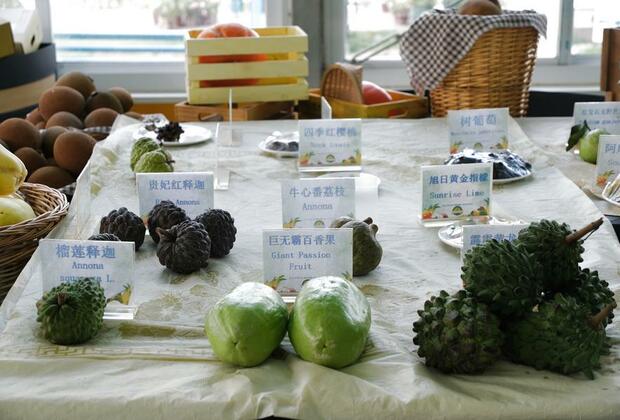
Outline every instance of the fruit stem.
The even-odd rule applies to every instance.
[[[591,317],[589,321],[590,324],[593,329],[598,329],[600,326],[603,320],[607,318],[612,310],[616,307],[616,303],[614,302],[607,305],[597,314]]]
[[[564,242],[568,245],[575,243],[589,233],[596,231],[603,223],[603,218],[601,218],[576,231],[572,232],[571,234],[567,235]]]
[[[157,227],[156,230],[157,234],[162,238],[162,237],[166,238],[166,240],[173,242],[175,238],[174,237],[168,230]]]
[[[64,305],[66,299],[66,295],[63,293],[59,293],[57,296],[57,302],[58,306],[60,306]]]

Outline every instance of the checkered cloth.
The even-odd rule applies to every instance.
[[[481,35],[492,29],[498,28],[533,27],[545,37],[547,20],[545,15],[538,14],[533,11],[503,11],[502,15],[484,16],[458,15],[455,10],[440,11],[434,10],[417,19],[403,35],[400,42],[400,54],[406,65],[412,87],[420,94],[437,87],[443,79],[452,69],[469,51]]]

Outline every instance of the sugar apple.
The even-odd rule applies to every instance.
[[[438,296],[433,296],[425,302],[423,309],[418,311],[419,319],[413,323],[413,330],[415,334],[413,341],[418,347],[418,355],[424,358],[427,365],[436,368],[445,373],[480,373],[500,358],[504,338],[500,328],[500,320],[490,312],[486,305],[477,301],[466,291],[462,290],[451,296],[447,292],[442,290]]]
[[[102,233],[100,234],[96,234],[89,237],[88,240],[103,241],[120,241],[120,240],[116,235],[108,233]]]
[[[173,172],[174,170],[172,164],[174,162],[166,152],[160,149],[144,153],[139,159],[134,168],[134,172],[139,173],[158,173]]]
[[[101,219],[100,226],[100,233],[108,233],[113,234],[118,237],[121,241],[133,241],[135,244],[135,248],[136,252],[140,248],[144,241],[146,229],[141,218],[135,214],[129,211],[124,207],[122,207],[117,210],[112,211]]]
[[[236,237],[237,230],[234,224],[234,220],[228,211],[217,209],[209,209],[208,211],[198,216],[195,220],[203,225],[207,231],[211,240],[211,246],[210,257],[220,258],[228,255],[234,244]]]
[[[492,312],[502,318],[518,317],[529,312],[542,299],[542,283],[537,274],[540,270],[539,265],[523,247],[508,241],[498,241],[493,239],[471,249],[465,254],[462,269],[461,277],[465,288],[478,301],[487,304]]]
[[[134,170],[137,163],[143,154],[152,151],[160,150],[161,148],[159,142],[148,137],[144,137],[137,140],[133,145],[131,150],[130,159],[130,166],[132,171]]]
[[[611,304],[594,317],[591,317],[589,308],[581,304],[573,297],[557,293],[552,300],[541,303],[536,310],[529,313],[522,319],[508,324],[505,330],[506,338],[505,353],[511,360],[540,369],[545,369],[568,375],[581,372],[593,380],[593,370],[600,368],[599,357],[608,353],[609,346],[604,329],[601,324],[602,319],[607,317],[611,308]]]
[[[157,249],[157,255],[160,263],[175,272],[182,274],[189,274],[207,266],[210,253],[211,241],[207,232],[201,223],[191,221],[185,221],[168,229],[157,228],[160,239]]]
[[[157,232],[157,228],[168,229],[173,226],[189,219],[184,210],[176,205],[172,202],[167,200],[164,200],[158,204],[149,212],[147,224],[149,233],[155,243],[159,243],[159,236]]]
[[[62,345],[71,345],[84,343],[94,337],[102,327],[104,310],[106,305],[106,300],[103,289],[99,283],[92,278],[83,278],[71,283],[63,283],[45,293],[37,303],[37,321],[41,323],[41,327],[44,337],[52,343]]]

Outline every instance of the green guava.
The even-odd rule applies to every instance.
[[[356,362],[364,350],[368,336],[371,323],[371,311],[369,303],[361,291],[352,283],[338,277],[318,277],[306,282],[298,295],[291,314],[288,329],[289,338],[298,355],[304,360],[325,366],[338,369]]]
[[[232,292],[217,302],[207,315],[205,326],[205,331],[216,355],[221,361],[244,367],[256,366],[266,360],[279,345],[285,335],[288,319],[288,313],[287,306],[276,291],[262,283],[248,282],[236,287]]]
[[[585,161],[591,163],[596,164],[598,151],[599,138],[601,134],[607,134],[607,132],[601,129],[595,129],[588,132],[585,136],[580,139],[579,143],[579,147],[580,157]]]

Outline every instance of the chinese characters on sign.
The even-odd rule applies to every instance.
[[[362,161],[361,148],[362,122],[358,119],[338,119],[334,120],[299,120],[299,133],[300,137],[298,167],[300,171],[314,172],[328,169],[332,171],[343,170],[349,171],[360,170]]]
[[[520,231],[527,228],[528,224],[520,223],[516,223],[514,224],[502,224],[504,225],[493,224],[467,225],[463,226],[463,245],[461,255],[465,255],[468,251],[474,247],[482,244],[493,239],[500,241],[506,240],[511,242],[517,239]]]
[[[351,178],[319,178],[315,179],[306,179],[282,181],[281,187],[282,199],[282,216],[284,228],[306,228],[311,227],[320,228],[329,227],[333,220],[341,216],[355,217],[355,180]]]
[[[450,153],[454,154],[467,148],[479,151],[502,150],[508,148],[508,108],[494,108],[492,109],[449,110],[447,119],[449,127]]]
[[[352,275],[352,229],[297,229],[293,230],[284,229],[280,230],[263,230],[263,274],[265,283],[285,295],[294,295],[300,290],[304,281],[316,277],[330,275],[345,277],[350,279]]]
[[[620,172],[620,135],[600,135],[599,140],[595,176],[595,189],[601,193],[608,182],[612,182]]]
[[[214,206],[214,191],[213,174],[209,172],[194,172],[188,173],[179,172],[175,173],[136,173],[136,178],[139,200],[139,207],[140,215],[144,220],[148,215],[149,211],[157,204],[164,200],[168,200],[185,210],[189,217],[193,218]]]
[[[574,125],[581,124],[585,121],[591,129],[599,128],[604,130],[610,134],[620,134],[620,102],[576,102],[574,105]]]
[[[421,218],[423,222],[436,222],[487,216],[491,215],[492,164],[482,164],[423,166],[421,170],[422,174],[422,201]]]

